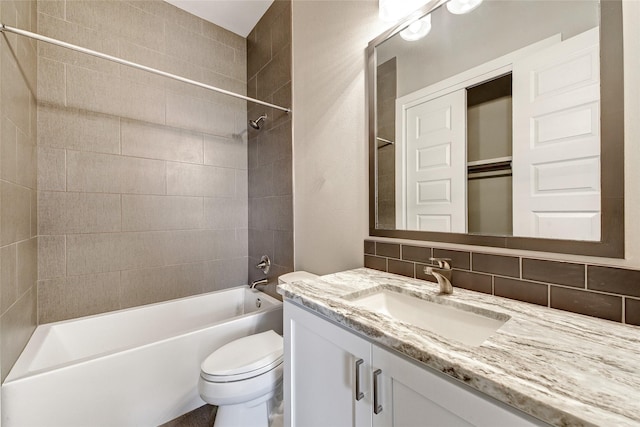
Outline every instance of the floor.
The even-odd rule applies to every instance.
[[[217,410],[217,406],[209,405],[205,405],[179,417],[160,426],[161,427],[213,427]]]

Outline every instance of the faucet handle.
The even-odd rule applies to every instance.
[[[430,257],[429,260],[433,262],[433,261],[437,263],[439,268],[449,270],[451,270],[451,264],[450,264],[452,260],[449,258],[444,258]]]

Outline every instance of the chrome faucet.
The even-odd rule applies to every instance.
[[[428,260],[438,263],[438,268],[428,266],[424,268],[424,273],[430,275],[434,276],[436,278],[440,288],[440,294],[452,294],[453,290],[453,287],[451,283],[452,271],[450,263],[452,259],[444,258],[433,258],[433,257]]]
[[[268,278],[263,278],[265,279],[256,280],[251,283],[250,288],[255,290],[256,286],[259,286],[268,284]]]

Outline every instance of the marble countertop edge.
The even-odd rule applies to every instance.
[[[456,288],[450,304],[472,304],[483,310],[503,312],[510,317],[509,326],[487,339],[480,347],[469,349],[460,344],[443,339],[422,329],[354,307],[345,297],[367,293],[377,287],[402,288],[406,293],[432,295],[436,293],[436,284],[363,268],[279,286],[278,291],[283,297],[347,328],[371,340],[464,383],[475,389],[552,425],[571,426],[611,425],[628,426],[640,426],[640,420],[628,417],[612,408],[602,408],[576,398],[576,391],[568,388],[571,382],[563,384],[560,379],[552,378],[562,366],[555,368],[552,360],[534,363],[534,368],[539,368],[541,364],[550,366],[550,378],[546,378],[545,373],[537,372],[519,374],[519,370],[526,371],[527,346],[540,357],[552,357],[554,344],[565,339],[570,346],[572,337],[546,341],[535,334],[548,327],[553,334],[562,334],[564,330],[577,330],[576,334],[588,334],[597,327],[608,329],[624,326],[601,320]],[[500,355],[509,354],[510,347],[518,350],[511,366]],[[561,361],[570,365],[572,355],[568,350]],[[633,379],[631,386],[640,385],[640,372]],[[638,402],[636,417],[640,417],[640,391],[637,391]],[[616,331],[614,336],[625,337],[627,331]],[[637,335],[640,344],[640,328],[630,327]],[[599,393],[598,389],[579,392]],[[636,344],[633,339],[627,346]],[[628,357],[640,356],[637,352]],[[594,363],[592,367],[603,368]],[[631,407],[629,413],[637,408]]]

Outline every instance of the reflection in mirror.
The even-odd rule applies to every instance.
[[[376,186],[375,229],[412,230],[591,241],[601,241],[600,130],[600,3],[596,0],[524,0],[520,1],[486,1],[470,13],[457,15],[442,6],[429,13],[431,28],[427,35],[417,40],[408,40],[399,32],[375,46],[375,182]]]

